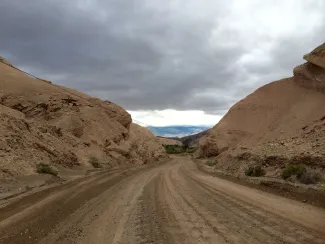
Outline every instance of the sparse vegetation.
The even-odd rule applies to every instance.
[[[40,164],[37,164],[36,169],[37,167],[37,173],[47,174],[51,174],[52,175],[57,176],[59,172],[51,167],[50,165],[42,163],[38,163]]]
[[[163,146],[168,154],[172,154],[189,153],[194,153],[197,149],[198,148],[192,147],[187,146],[189,145],[169,145],[163,144]]]
[[[304,165],[287,165],[285,169],[283,171],[281,177],[286,180],[292,176],[296,176],[296,177],[301,183],[306,184],[315,184],[322,181],[322,177],[321,177],[320,173],[314,171],[308,170],[307,169]]]
[[[292,165],[290,164],[286,166],[286,167],[283,171],[281,175],[282,178],[286,180],[287,179],[291,177],[291,176],[295,176],[299,179],[303,174],[307,172],[307,170],[305,166],[303,165]]]
[[[216,165],[217,163],[214,161],[208,161],[207,164],[209,167],[212,167]]]
[[[320,174],[314,171],[308,171],[304,173],[298,178],[301,183],[306,184],[315,184],[322,181],[322,178]]]
[[[177,154],[186,152],[186,148],[185,146],[177,145],[167,145],[163,144],[164,147],[166,151],[166,153],[171,154]]]
[[[248,176],[256,177],[260,177],[266,174],[265,173],[265,172],[263,168],[259,165],[255,166],[249,166],[245,171],[245,175]]]
[[[97,157],[91,156],[89,159],[89,163],[95,168],[102,168],[102,167]]]

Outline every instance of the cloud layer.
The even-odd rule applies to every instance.
[[[111,0],[107,1],[93,0],[34,0],[32,5],[24,0],[1,0],[0,5],[0,54],[22,68],[44,78],[117,103],[125,108],[133,111],[174,109],[179,110],[200,110],[210,114],[223,115],[232,104],[260,86],[274,80],[290,75],[294,66],[303,62],[302,55],[325,41],[325,0],[274,0],[270,1],[244,0],[168,0],[164,1],[148,0]]]

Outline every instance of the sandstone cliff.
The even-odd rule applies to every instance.
[[[89,157],[94,156],[105,165],[111,165],[131,163],[141,164],[155,161],[164,156],[164,150],[153,135],[144,128],[132,124],[131,116],[122,108],[115,104],[95,98],[68,88],[52,84],[48,81],[33,78],[20,71],[0,56],[0,178],[12,175],[26,175],[35,173],[35,165],[39,163],[48,163],[72,168],[76,165],[89,166]]]
[[[325,50],[325,43],[304,57],[308,62],[295,68],[293,77],[273,82],[260,88],[233,106],[220,122],[204,137],[200,141],[200,148],[196,155],[200,157],[213,157],[218,156],[218,161],[222,163],[224,168],[232,168],[237,171],[242,160],[263,162],[267,166],[277,164],[285,164],[289,162],[300,162],[314,166],[325,168]]]

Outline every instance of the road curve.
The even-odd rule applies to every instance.
[[[137,244],[152,243],[165,244],[182,243],[186,244],[213,243],[246,243],[250,244],[259,243],[292,243],[325,244],[325,210],[292,200],[277,196],[208,175],[198,171],[195,164],[189,158],[176,158],[165,164],[148,166],[129,170],[118,170],[105,172],[29,195],[0,209],[0,244],[24,244],[51,243],[66,244],[76,243],[85,244],[102,244],[106,243],[121,244]]]

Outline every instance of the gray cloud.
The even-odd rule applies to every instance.
[[[297,11],[286,12],[288,24],[292,18],[308,26],[293,23],[288,27],[283,23],[277,27],[277,16],[266,17],[265,23],[274,22],[274,32],[268,30],[258,21],[260,8],[257,0],[250,11],[241,6],[242,1],[208,1],[204,4],[199,0],[179,1],[153,1],[128,0],[92,1],[34,0],[33,5],[27,4],[25,0],[1,0],[0,5],[0,53],[18,66],[44,78],[117,103],[130,110],[147,110],[171,108],[181,110],[202,110],[208,113],[223,114],[232,104],[260,86],[278,78],[290,75],[294,66],[302,62],[302,55],[325,40],[325,6],[324,1],[290,1]],[[312,13],[315,18],[310,20],[307,15]],[[247,10],[246,16],[239,15]]]

